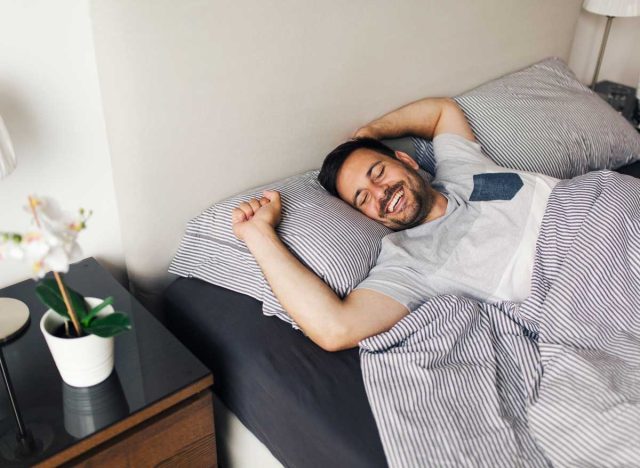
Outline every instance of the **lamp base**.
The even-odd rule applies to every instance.
[[[27,462],[36,456],[43,453],[51,444],[54,438],[54,434],[50,425],[31,421],[25,437],[21,437],[14,429],[6,432],[0,437],[0,465],[5,466],[23,466],[32,464]]]
[[[18,407],[2,348],[8,342],[17,338],[26,330],[29,324],[29,309],[24,302],[11,298],[0,298],[0,369],[8,398],[12,408],[15,421],[14,429],[5,431],[0,440],[0,458],[6,461],[23,465],[26,460],[41,452],[48,447],[53,439],[53,434],[49,426],[43,426],[43,430],[38,423],[27,428],[24,423]]]
[[[0,300],[0,344],[7,343],[22,333],[29,323],[29,309],[25,303],[17,299],[2,297]]]

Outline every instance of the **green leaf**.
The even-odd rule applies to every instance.
[[[70,318],[68,314],[67,309],[57,283],[54,279],[49,278],[41,280],[36,288],[36,293],[42,302],[66,318]],[[64,285],[73,309],[76,313],[78,320],[81,322],[87,313],[87,305],[84,297],[74,290]]]
[[[18,244],[22,242],[22,237],[23,236],[18,233],[6,232],[0,232],[0,240],[3,242],[8,242],[10,241],[16,244]]]
[[[102,317],[98,317],[88,326],[84,328],[87,332],[98,336],[107,338],[131,329],[129,318],[125,315],[120,313],[113,313]]]
[[[87,314],[82,320],[82,324],[85,329],[91,322],[94,317],[102,310],[113,303],[113,297],[109,296],[103,302],[91,309]]]
[[[58,288],[57,284],[54,280],[46,279],[42,279],[36,287],[36,294],[41,301],[47,306],[59,314],[68,319],[69,317],[64,301]]]
[[[66,285],[64,285],[67,292],[73,309],[76,313],[77,317],[79,321],[83,321],[87,314],[87,304],[83,296],[74,290],[70,288]]]

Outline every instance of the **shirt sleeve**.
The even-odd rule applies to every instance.
[[[406,307],[410,312],[420,307],[427,300],[435,295],[431,288],[429,278],[425,277],[425,273],[416,271],[397,250],[395,244],[386,237],[382,242],[382,247],[378,260],[365,279],[355,289],[369,289],[385,295]]]
[[[473,142],[459,135],[447,133],[437,135],[433,140],[434,156],[436,164],[436,173],[441,166],[465,164],[463,165],[476,165],[484,168],[489,167],[496,167],[497,165],[486,156],[482,151],[481,145],[476,142]]]
[[[410,312],[418,308],[427,298],[417,298],[412,294],[402,294],[399,290],[394,288],[388,281],[384,281],[379,278],[372,277],[368,277],[355,288],[358,289],[366,289],[375,291],[388,297],[403,305]]]

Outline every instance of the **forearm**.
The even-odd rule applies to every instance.
[[[257,225],[245,237],[244,241],[255,258],[273,291],[283,307],[310,338],[325,349],[331,347],[332,340],[343,332],[340,318],[343,302],[320,278],[302,264],[286,247],[278,237],[275,231],[271,226],[263,225]]]
[[[378,139],[399,137],[409,134],[428,139],[433,138],[439,123],[444,113],[458,110],[457,105],[451,98],[426,98],[411,103],[401,107],[369,123],[366,127],[370,132],[370,136]]]

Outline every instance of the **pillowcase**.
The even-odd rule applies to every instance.
[[[339,296],[344,297],[367,276],[377,258],[383,237],[392,231],[361,214],[339,199],[326,192],[317,179],[319,171],[315,170],[256,188],[214,204],[188,223],[183,239],[169,269],[171,273],[187,277],[194,277],[250,296],[262,302],[264,314],[278,317],[299,328],[284,310],[276,298],[253,257],[243,242],[237,239],[232,231],[231,212],[240,202],[261,197],[264,189],[272,189],[281,192],[283,210],[281,222],[277,229],[279,237],[298,259],[326,282]]]
[[[560,58],[548,58],[522,70],[487,83],[454,98],[466,115],[477,138],[488,156],[499,165],[515,169],[541,173],[561,179],[567,179],[597,169],[615,169],[640,160],[640,133],[599,96],[577,80],[574,74]],[[414,138],[419,165],[434,175],[433,148],[431,142],[420,138]]]

